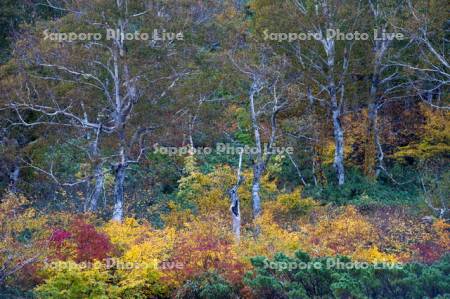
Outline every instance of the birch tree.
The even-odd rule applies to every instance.
[[[266,13],[258,25],[262,37],[270,39],[270,33],[299,34],[304,34],[305,38],[299,38],[282,43],[278,40],[273,42],[278,44],[278,48],[292,58],[298,69],[299,83],[302,87],[299,92],[300,97],[308,101],[327,108],[329,120],[333,129],[334,147],[334,163],[338,185],[343,185],[345,181],[344,150],[345,142],[342,118],[346,108],[346,99],[350,94],[346,88],[349,78],[352,48],[356,38],[339,35],[357,31],[362,11],[362,1],[356,1],[344,2],[331,0],[307,1],[295,0],[297,1],[283,1],[279,4],[272,2],[260,1],[260,10]],[[268,15],[276,12],[282,15],[285,20],[282,24],[273,23],[268,19]]]
[[[392,63],[403,68],[409,83],[409,87],[413,90],[415,95],[426,104],[434,108],[449,110],[450,107],[448,98],[450,78],[450,64],[448,60],[448,30],[443,30],[448,24],[448,13],[442,8],[447,6],[447,1],[439,1],[431,3],[427,1],[420,1],[414,2],[407,0],[406,4],[409,21],[404,24],[398,25],[398,29],[406,35],[411,41],[410,46],[413,53],[416,53],[415,59],[406,60],[402,56],[392,62]]]
[[[273,155],[273,151],[278,137],[277,124],[277,116],[282,109],[286,107],[288,103],[285,95],[286,89],[288,84],[283,79],[283,74],[280,70],[284,68],[287,62],[282,56],[278,56],[271,52],[269,48],[262,47],[262,50],[257,48],[253,51],[241,53],[238,55],[234,53],[229,55],[232,62],[235,67],[244,77],[249,84],[247,98],[247,102],[254,144],[254,150],[251,155],[253,161],[252,196],[252,207],[254,220],[261,215],[261,199],[260,195],[261,181],[270,160]],[[263,134],[267,137],[267,143],[264,143]]]
[[[89,2],[85,1],[73,1],[60,8],[49,1],[48,5],[55,9],[64,11],[68,15],[49,26],[44,34],[61,33],[62,28],[72,28],[75,33],[91,32],[104,34],[102,39],[92,39],[52,41],[30,35],[30,39],[23,41],[29,46],[21,48],[20,59],[29,80],[24,90],[29,90],[26,98],[12,99],[9,105],[17,114],[23,126],[47,125],[62,126],[88,131],[93,137],[90,153],[98,161],[91,178],[96,178],[91,197],[88,204],[89,209],[95,209],[103,175],[101,170],[106,163],[110,165],[110,172],[114,178],[113,194],[114,206],[111,217],[120,222],[124,215],[125,185],[127,170],[131,164],[140,162],[145,156],[148,146],[148,135],[160,126],[164,120],[159,117],[160,103],[170,97],[170,93],[177,83],[191,72],[184,54],[189,52],[187,43],[183,43],[184,51],[177,51],[183,41],[174,39],[174,34],[178,34],[191,25],[199,26],[209,19],[204,17],[205,8],[187,3],[179,10],[174,1],[163,3],[159,1],[118,0],[113,3],[106,1]],[[67,96],[59,97],[52,92],[52,88],[68,84],[78,90]],[[125,33],[148,32],[150,38],[127,38]],[[30,111],[39,115],[39,121],[29,121],[24,114]],[[159,30],[159,38],[153,38],[154,30]],[[162,32],[172,32],[171,36],[161,36]],[[114,153],[99,157],[105,151]],[[47,84],[47,89],[43,88],[43,84]]]
[[[369,93],[367,108],[368,112],[367,139],[365,153],[365,168],[366,174],[371,178],[377,178],[382,170],[386,170],[384,166],[384,155],[380,138],[380,131],[378,121],[380,108],[390,99],[395,97],[404,92],[405,85],[401,78],[400,68],[390,65],[389,61],[402,53],[400,45],[396,45],[396,39],[380,38],[389,34],[398,33],[395,25],[402,16],[404,5],[402,2],[382,1],[371,0],[368,4],[368,15],[370,20],[370,26],[377,34],[376,38],[372,39],[370,55],[370,63],[372,70],[370,74]]]
[[[231,198],[230,210],[232,221],[232,230],[234,234],[237,241],[241,240],[240,239],[241,220],[240,203],[238,189],[243,182],[244,179],[242,175],[241,176],[242,169],[243,151],[241,151],[239,155],[239,159],[237,173],[237,177],[236,184],[229,190],[230,200]]]

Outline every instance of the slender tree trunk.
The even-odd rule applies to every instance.
[[[291,162],[296,170],[297,174],[299,178],[299,179],[303,186],[307,186],[307,184],[302,174],[300,169],[297,164],[293,158],[291,154],[287,153],[286,153]]]
[[[104,187],[103,163],[100,157],[100,152],[98,146],[99,139],[101,131],[101,125],[98,130],[95,138],[92,143],[90,151],[92,157],[96,162],[94,170],[94,180],[95,182],[93,187],[88,194],[87,203],[85,210],[93,212],[96,212],[98,207],[98,203]]]
[[[261,199],[259,194],[260,190],[260,181],[264,170],[264,166],[261,140],[257,118],[255,107],[255,100],[254,98],[258,90],[256,81],[252,85],[249,98],[250,98],[250,107],[252,127],[254,132],[255,145],[257,150],[255,162],[253,169],[252,194],[252,199],[253,215],[254,219],[258,218],[261,213]]]
[[[124,197],[124,186],[126,167],[121,163],[120,163],[116,166],[115,173],[114,198],[115,202],[112,220],[113,220],[121,222],[122,221],[124,212],[123,213]]]
[[[124,192],[124,185],[126,170],[128,166],[127,160],[127,156],[125,150],[126,146],[125,139],[125,128],[123,124],[118,133],[119,137],[120,147],[120,162],[114,165],[115,184],[114,187],[114,199],[115,203],[114,208],[112,220],[121,222],[123,218]]]
[[[334,159],[334,165],[336,172],[339,187],[345,183],[344,153],[344,131],[341,122],[341,106],[343,99],[343,87],[341,82],[337,88],[334,76],[335,64],[335,44],[334,40],[327,40],[322,40],[327,57],[328,74],[327,82],[327,86],[330,97],[333,128],[335,148]],[[346,72],[348,65],[348,60],[346,59],[344,63],[344,72]],[[340,89],[341,93],[341,101],[338,103],[337,93]],[[329,15],[328,7],[324,6],[325,15]]]
[[[129,88],[129,82],[127,82],[125,77],[125,82],[121,82],[121,77],[119,74],[119,63],[124,57],[123,39],[115,39],[115,46],[113,51],[114,79],[115,114],[115,126],[118,134],[120,146],[119,153],[121,161],[114,165],[114,207],[112,219],[113,220],[121,222],[123,220],[124,192],[124,186],[126,167],[126,155],[125,150],[126,146],[125,137],[125,124],[128,108],[132,108],[130,100],[130,107],[125,107],[125,104],[121,94],[121,86],[125,83],[127,88]],[[120,32],[124,32],[124,24],[122,19],[119,19],[117,28]],[[117,0],[117,5],[119,9],[123,9],[123,1]],[[125,67],[123,71],[123,76],[128,77],[128,69]]]
[[[17,183],[19,178],[20,172],[20,167],[19,162],[17,159],[14,163],[14,164],[9,176],[10,181],[9,184],[9,188],[10,192],[15,193],[17,192]]]
[[[242,162],[243,152],[240,152],[239,163],[237,173],[237,181],[235,185],[230,189],[229,193],[231,200],[230,210],[232,219],[232,230],[235,237],[239,243],[240,237],[241,218],[240,209],[240,204],[238,192],[238,189],[244,179],[241,175]]]
[[[253,173],[252,190],[252,201],[253,215],[254,219],[257,219],[260,215],[262,210],[261,207],[261,200],[259,192],[260,192],[260,187],[261,183],[260,183],[262,175],[262,169],[260,164],[256,164],[254,167]]]
[[[335,149],[334,162],[334,166],[336,170],[338,180],[338,184],[341,186],[345,183],[345,179],[344,156],[344,131],[340,120],[341,116],[340,108],[336,105],[337,106],[333,105],[332,111],[333,127],[334,135]]]
[[[237,190],[233,190],[231,194],[231,201],[232,201],[230,209],[232,218],[232,228],[233,234],[234,234],[237,241],[241,240],[240,239],[241,216],[240,211],[240,203],[239,198],[237,192]]]
[[[373,64],[373,70],[369,95],[368,114],[368,118],[367,139],[365,153],[365,172],[368,177],[374,180],[377,178],[383,166],[383,154],[379,137],[378,118],[378,106],[380,87],[380,81],[383,59],[390,43],[385,40],[379,40],[375,42],[373,50],[375,57]],[[383,33],[386,30],[384,24]],[[378,14],[375,10],[374,14]]]
[[[377,122],[377,118],[376,117],[375,128],[375,142],[377,150],[377,165],[375,173],[376,177],[378,177],[380,173],[384,168],[383,163],[384,165],[384,154],[381,143],[380,138],[380,136]],[[378,110],[375,111],[378,112]],[[378,115],[377,113],[376,116]]]
[[[93,192],[91,196],[90,197],[89,203],[88,210],[93,212],[97,211],[98,205],[99,200],[103,190],[104,182],[103,167],[103,163],[100,162],[96,165],[94,174],[95,178],[95,183]]]
[[[253,216],[255,220],[260,216],[262,211],[260,193],[261,180],[267,165],[270,160],[272,149],[276,139],[276,116],[277,114],[283,106],[283,104],[279,105],[277,96],[274,97],[274,105],[272,108],[272,113],[270,118],[271,126],[271,135],[267,149],[267,153],[263,153],[263,148],[257,114],[255,107],[255,95],[259,93],[262,89],[262,83],[259,78],[254,77],[249,96],[250,102],[250,114],[256,150],[253,169],[252,192],[252,200]],[[259,227],[256,225],[256,235],[259,235]]]

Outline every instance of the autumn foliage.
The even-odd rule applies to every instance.
[[[175,280],[181,283],[184,283],[206,272],[216,272],[233,284],[238,285],[241,281],[244,274],[246,266],[239,253],[239,248],[234,242],[233,236],[226,230],[227,225],[221,221],[210,217],[202,221],[196,221],[190,224],[182,231],[177,235],[174,245],[174,249],[171,256],[171,260],[180,262],[183,266],[179,269],[173,269],[169,271]]]
[[[332,209],[328,206],[321,206],[311,199],[302,197],[299,191],[274,196],[273,202],[265,202],[263,213],[256,223],[260,231],[258,237],[254,235],[254,222],[243,223],[241,239],[237,241],[230,229],[230,220],[222,213],[198,213],[177,222],[168,222],[164,228],[156,229],[147,221],[127,218],[122,222],[111,221],[94,225],[90,217],[76,217],[68,222],[67,215],[56,214],[53,219],[38,216],[28,207],[26,199],[10,196],[3,201],[0,217],[10,220],[2,225],[3,247],[1,258],[5,264],[12,263],[19,265],[25,261],[16,254],[15,260],[10,259],[14,251],[35,260],[8,277],[9,281],[18,283],[27,270],[33,268],[34,279],[28,281],[39,285],[35,291],[43,298],[62,298],[67,290],[75,298],[102,296],[109,298],[133,298],[137,294],[146,298],[168,298],[172,296],[187,298],[193,294],[214,294],[220,297],[225,292],[246,298],[254,298],[255,292],[246,275],[255,267],[251,257],[262,256],[275,259],[280,252],[292,257],[300,250],[315,258],[330,256],[347,256],[355,261],[372,263],[405,264],[416,262],[430,264],[438,262],[449,250],[449,226],[445,221],[435,220],[431,223],[423,221],[401,209],[389,208],[384,210],[362,211],[351,205]],[[166,216],[171,219],[180,212],[174,209]],[[208,194],[214,194],[214,184]]]

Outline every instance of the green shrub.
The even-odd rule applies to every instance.
[[[317,297],[324,298],[427,298],[448,298],[450,294],[450,255],[445,256],[439,261],[431,265],[427,265],[415,263],[402,265],[392,265],[388,267],[372,264],[366,264],[365,267],[351,268],[331,266],[326,265],[338,261],[344,263],[351,262],[349,258],[339,256],[331,258],[313,258],[302,252],[297,252],[294,258],[278,253],[271,261],[262,256],[251,259],[254,270],[248,273],[244,279],[245,284],[250,287],[257,298],[313,298]],[[299,265],[310,265],[300,269]]]
[[[52,268],[48,270],[49,278],[45,280],[45,283],[36,288],[36,293],[38,298],[55,299],[68,299],[91,298],[101,299],[118,298],[115,287],[108,284],[108,282],[111,278],[107,271],[106,272],[100,264],[95,264],[91,269],[85,269],[79,265],[73,262],[59,262],[54,264]]]
[[[187,282],[178,290],[176,297],[178,299],[190,299],[194,298],[199,299],[208,299],[212,298],[217,299],[226,299],[237,298],[236,294],[233,288],[229,282],[216,273],[210,272],[206,272],[199,276],[194,279]]]
[[[383,173],[376,182],[371,181],[359,170],[355,168],[348,168],[346,176],[346,183],[342,187],[330,182],[334,182],[334,173],[331,169],[327,169],[329,185],[323,186],[310,186],[304,190],[303,196],[307,197],[311,197],[328,203],[332,202],[339,205],[352,204],[358,206],[375,206],[398,205],[416,205],[422,202],[419,182],[415,179],[419,175],[411,169],[395,165],[391,170],[391,174],[397,181],[403,183],[399,185],[396,184]]]

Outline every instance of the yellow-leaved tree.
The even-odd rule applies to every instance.
[[[116,257],[107,261],[108,269],[115,269],[115,276],[119,290],[119,294],[125,297],[137,293],[150,297],[169,293],[169,285],[171,284],[160,265],[168,261],[172,250],[175,238],[175,229],[169,227],[165,229],[157,230],[152,228],[150,224],[144,221],[140,224],[136,219],[130,218],[126,218],[122,223],[114,221],[109,222],[103,227],[103,231],[108,235],[112,243],[117,249]]]

